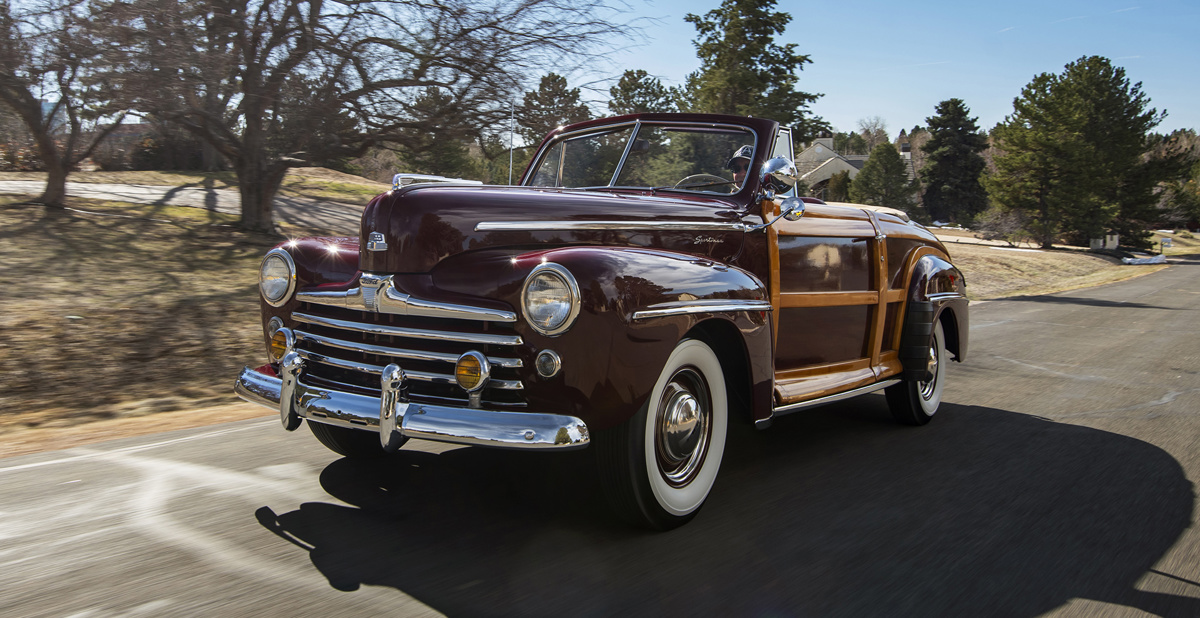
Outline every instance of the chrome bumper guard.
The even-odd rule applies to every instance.
[[[284,427],[292,431],[298,426],[300,418],[331,425],[379,433],[382,447],[389,452],[397,449],[404,437],[462,444],[522,449],[572,449],[585,447],[590,441],[588,428],[581,419],[564,415],[515,412],[456,407],[408,402],[404,387],[403,370],[391,364],[383,374],[381,398],[312,387],[304,384],[298,378],[303,362],[290,353],[280,362],[282,378],[263,374],[249,367],[243,369],[235,385],[235,392],[245,400],[279,411]]]

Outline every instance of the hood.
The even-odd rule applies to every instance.
[[[464,252],[511,246],[513,253],[566,245],[593,245],[659,248],[723,261],[738,253],[744,233],[735,227],[747,213],[731,201],[704,196],[655,195],[576,191],[550,188],[479,186],[412,186],[377,196],[363,212],[360,248],[360,266],[363,271],[378,273],[427,273],[442,260]],[[580,226],[593,229],[568,229]]]

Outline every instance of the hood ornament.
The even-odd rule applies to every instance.
[[[388,245],[383,234],[379,232],[371,232],[368,237],[367,248],[368,251],[387,251]]]

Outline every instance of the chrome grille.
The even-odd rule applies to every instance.
[[[409,395],[413,400],[467,406],[468,396],[455,382],[454,367],[459,355],[471,350],[483,352],[492,366],[492,379],[483,392],[483,402],[490,407],[524,407],[523,385],[516,370],[524,365],[516,353],[523,340],[508,325],[489,321],[405,316],[303,302],[292,316],[295,322],[296,350],[307,363],[302,379],[309,384],[379,397],[381,373],[387,364],[396,363],[404,369],[408,382]]]

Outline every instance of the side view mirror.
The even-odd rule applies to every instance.
[[[798,183],[800,174],[794,164],[785,157],[776,157],[769,160],[764,164],[760,175],[760,179],[767,199],[773,199],[775,194],[788,191]]]
[[[805,203],[802,199],[795,197],[788,197],[782,201],[780,214],[770,221],[765,223],[744,228],[745,232],[752,232],[768,228],[781,218],[785,218],[789,221],[796,221],[802,218],[805,212]]]
[[[805,213],[805,203],[802,199],[795,197],[789,197],[784,199],[781,205],[781,216],[789,221],[796,221],[802,218]]]

